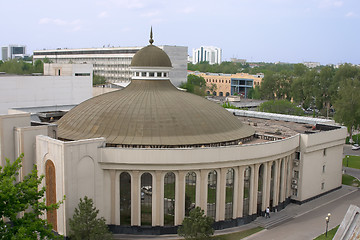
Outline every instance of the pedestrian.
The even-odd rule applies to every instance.
[[[270,219],[270,210],[268,206],[265,211],[265,215],[267,219],[268,216]]]

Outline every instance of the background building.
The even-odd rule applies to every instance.
[[[12,59],[22,58],[27,57],[30,55],[26,54],[26,46],[24,45],[8,45],[10,46],[6,46],[2,47],[2,60],[5,61]]]
[[[194,49],[193,50],[192,63],[195,64],[202,62],[209,62],[209,64],[221,64],[222,60],[222,52],[221,48],[210,46],[201,46],[200,48]]]
[[[38,75],[30,76],[22,75],[0,74],[0,85],[2,86],[0,89],[0,114],[7,114],[9,108],[30,107],[38,107],[58,105],[71,105],[78,104],[87,99],[92,97],[92,64],[44,64],[44,75]]]
[[[131,82],[131,74],[129,66],[133,57],[138,50],[143,47],[112,47],[110,48],[98,48],[76,49],[37,50],[39,51],[34,51],[33,59],[35,60],[48,58],[52,63],[89,63],[93,64],[94,74],[105,77],[108,82]],[[188,50],[187,47],[181,46],[171,46],[165,45],[158,47],[167,53],[171,60],[173,69],[170,71],[171,82],[176,86],[186,79],[187,73],[187,54]]]
[[[251,75],[247,73],[226,74],[220,73],[197,73],[197,75],[202,77],[205,79],[208,90],[207,93],[216,96],[221,96],[240,95],[247,99],[249,90],[256,86],[260,86],[264,76],[261,72],[255,75]]]

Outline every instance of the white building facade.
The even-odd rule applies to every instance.
[[[109,48],[97,48],[75,49],[37,50],[39,51],[34,51],[33,59],[35,61],[39,59],[44,60],[45,58],[49,59],[52,63],[89,63],[93,65],[94,74],[103,76],[110,82],[131,82],[131,72],[129,68],[132,58],[142,47],[111,47]],[[170,73],[171,81],[177,87],[182,82],[186,81],[187,73],[187,47],[183,46],[171,46],[166,45],[158,47],[167,53],[171,60],[173,67]]]
[[[10,45],[8,46],[3,46],[2,49],[2,60],[5,61],[13,59],[28,57],[30,55],[26,54],[26,46],[24,45]]]
[[[92,97],[92,64],[59,64],[55,65],[51,64],[44,64],[44,75],[27,76],[21,75],[0,74],[0,83],[2,87],[0,89],[0,114],[7,114],[9,108],[50,106],[59,105],[72,105],[81,103],[83,101]]]
[[[221,64],[222,60],[222,52],[221,48],[210,46],[201,46],[200,48],[194,49],[193,50],[192,63],[195,64],[202,62],[209,62],[209,64]]]

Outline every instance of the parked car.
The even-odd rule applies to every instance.
[[[353,146],[352,144],[352,150],[359,150],[360,148],[360,146],[358,144],[354,144]]]

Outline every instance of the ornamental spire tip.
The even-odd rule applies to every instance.
[[[151,25],[150,38],[149,43],[152,45],[154,41],[153,38],[152,27]]]

